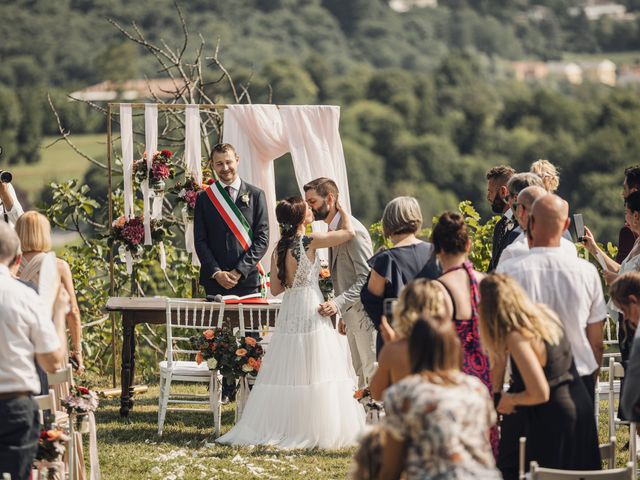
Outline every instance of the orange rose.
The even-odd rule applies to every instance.
[[[207,340],[211,340],[215,335],[214,331],[210,329],[203,331],[203,335]]]
[[[241,357],[246,355],[247,354],[247,350],[245,349],[239,348],[241,349],[237,349],[235,353],[237,357],[238,356]]]
[[[54,441],[58,440],[61,436],[62,435],[61,431],[57,430],[48,430],[47,433],[47,437],[49,441]]]
[[[200,365],[203,361],[203,356],[201,352],[197,352],[195,360],[198,365]]]
[[[256,368],[257,362],[254,358],[250,357],[247,362],[247,364],[255,370]]]
[[[355,391],[353,397],[358,400],[362,398],[363,398],[364,394],[364,389],[359,389]]]
[[[245,343],[250,346],[254,347],[257,343],[256,339],[255,339],[251,337],[245,337]]]
[[[330,272],[328,268],[323,268],[321,269],[319,274],[322,279],[325,279],[330,277]]]

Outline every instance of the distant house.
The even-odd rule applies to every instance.
[[[547,64],[549,75],[566,81],[575,85],[583,83],[583,69],[577,64],[573,62],[551,62]]]
[[[593,82],[600,83],[611,86],[616,86],[616,65],[611,60],[605,59],[600,61],[578,62],[583,71],[585,78]]]
[[[398,12],[403,13],[408,11],[414,8],[434,8],[438,6],[438,0],[390,0],[389,3],[390,8]]]
[[[625,65],[620,67],[617,77],[617,85],[622,85],[640,84],[640,65]]]
[[[543,62],[529,62],[522,61],[518,62],[513,62],[511,65],[514,71],[514,75],[517,80],[522,82],[527,81],[535,81],[544,79],[549,74],[547,65]]]
[[[629,20],[635,18],[634,14],[627,13],[626,6],[618,3],[610,2],[603,2],[595,0],[591,0],[582,6],[569,8],[569,14],[577,17],[582,11],[587,18],[587,19],[594,21],[604,17],[610,18],[616,20]]]
[[[181,80],[161,79],[153,79],[145,80],[137,79],[117,83],[109,81],[105,81],[78,91],[71,93],[70,96],[80,100],[97,102],[102,101],[110,101],[118,99],[125,100],[148,99],[152,99],[156,97],[164,100],[174,98],[176,92],[185,87],[185,82]]]

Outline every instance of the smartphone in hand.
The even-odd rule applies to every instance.
[[[581,242],[584,240],[585,230],[585,226],[582,214],[573,214],[573,222],[576,234],[577,241]]]
[[[393,311],[394,307],[397,302],[397,298],[386,298],[383,302],[383,314],[390,322],[393,317]]]

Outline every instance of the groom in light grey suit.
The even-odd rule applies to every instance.
[[[356,219],[352,217],[351,221],[356,234],[353,239],[341,245],[329,249],[329,267],[336,297],[320,305],[318,310],[322,316],[340,315],[338,329],[340,333],[347,336],[354,369],[357,375],[360,388],[366,386],[375,370],[376,352],[376,331],[372,322],[365,312],[360,300],[360,292],[367,279],[370,270],[367,261],[372,255],[372,243],[367,229]],[[330,230],[338,229],[341,219],[336,207],[339,192],[336,184],[333,180],[322,177],[307,183],[304,187],[306,201],[313,211],[315,220],[321,220],[328,224]]]

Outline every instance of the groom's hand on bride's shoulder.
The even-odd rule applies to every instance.
[[[334,315],[337,314],[338,310],[337,306],[334,302],[330,300],[319,305],[318,312],[323,316],[329,317]]]

